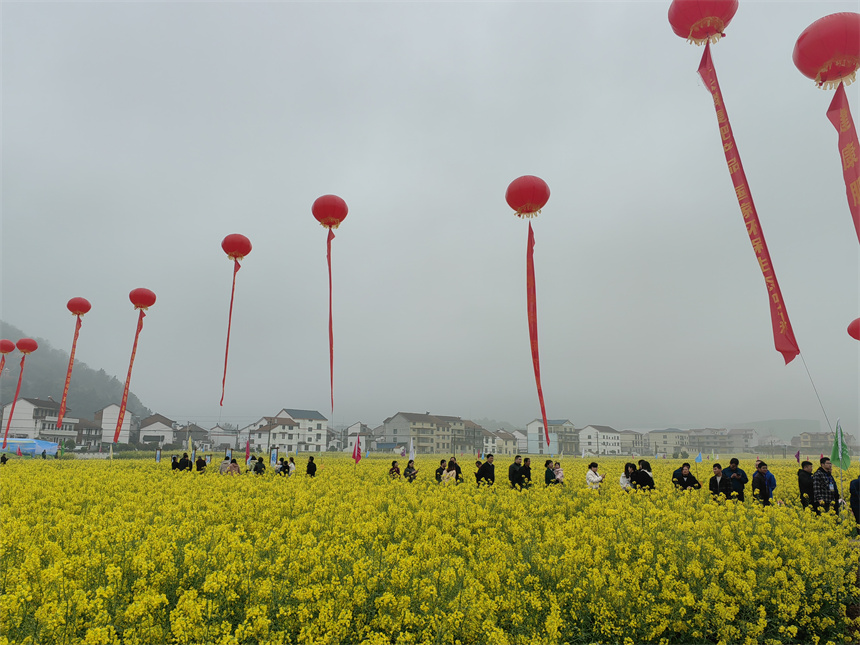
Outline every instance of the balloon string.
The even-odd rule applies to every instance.
[[[826,421],[831,432],[833,432],[833,429],[819,394],[816,386],[806,363],[802,353],[799,353],[816,396],[823,413]]]
[[[5,450],[7,446],[7,439],[21,387],[26,355],[25,353],[20,360],[20,372],[14,399],[13,399],[11,408],[4,435],[2,447]]]
[[[68,393],[76,349],[76,345],[82,323],[81,317],[78,313],[75,329],[69,363],[66,376],[65,383],[56,425],[57,430],[61,429],[63,420],[65,413]]]
[[[333,399],[333,327],[332,304],[332,281],[331,258],[331,243],[335,236],[332,229],[330,227],[327,239],[327,259],[329,283],[329,334],[330,356],[330,381],[331,403],[332,415],[334,406]]]
[[[228,319],[228,326],[225,353],[224,368],[222,380],[222,391],[220,403],[220,406],[223,406],[228,358],[233,307],[236,281],[236,275],[241,267],[238,259],[234,259],[234,266],[232,287]]]
[[[133,365],[137,348],[139,336],[143,327],[143,320],[146,314],[141,308],[131,356],[127,376],[125,383],[116,427],[113,442],[117,444],[123,423],[126,410]]]
[[[544,428],[547,447],[550,443],[544,399],[541,383],[539,357],[536,300],[536,295],[534,265],[533,257],[535,240],[531,223],[529,223],[527,254],[527,299],[528,321],[531,350],[537,389]]]

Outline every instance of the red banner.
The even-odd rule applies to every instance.
[[[550,443],[547,419],[541,383],[540,370],[538,340],[536,295],[534,265],[533,257],[535,240],[531,223],[529,223],[527,250],[527,304],[529,333],[532,357],[539,400],[544,428],[547,447]]]
[[[231,326],[232,322],[232,315],[234,300],[236,277],[237,272],[241,267],[238,259],[234,259],[234,266],[231,296],[228,319],[228,326],[225,353],[224,370],[222,380],[222,393],[220,401],[220,405],[223,406],[228,358]]]
[[[860,242],[860,145],[843,84],[840,83],[827,112],[827,117],[836,129],[838,133],[838,141],[848,202],[858,239]]]
[[[333,414],[333,331],[332,308],[332,283],[331,260],[331,243],[335,236],[331,227],[329,230],[327,241],[327,259],[329,279],[329,333],[330,355],[330,384],[331,398],[332,416]]]
[[[794,335],[765,240],[733,135],[710,53],[710,43],[707,43],[698,71],[713,98],[727,163],[737,198],[752,245],[767,287],[775,347],[783,355],[786,365],[800,353]]]
[[[137,348],[139,336],[143,327],[143,320],[146,314],[144,310],[140,308],[140,313],[128,370],[127,377],[124,387],[113,443],[117,443],[119,438],[126,410],[133,365]]]
[[[57,420],[56,425],[57,429],[60,430],[66,409],[66,405],[71,376],[73,368],[76,346],[82,322],[80,315],[77,315],[75,330],[68,368],[65,381],[64,388]]]
[[[18,397],[19,396],[21,387],[26,354],[23,354],[20,363],[20,372],[15,394],[10,411],[4,435],[2,447],[5,451],[7,444],[7,440]]]
[[[6,355],[2,354],[1,356],[0,354],[0,378],[2,378],[3,373],[5,366],[6,359]]]

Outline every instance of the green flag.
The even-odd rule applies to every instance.
[[[838,465],[843,470],[847,470],[850,466],[851,460],[848,446],[844,439],[843,432],[839,420],[837,419],[835,436],[831,456],[831,461],[834,465]]]

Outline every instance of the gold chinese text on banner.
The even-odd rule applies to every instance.
[[[783,355],[786,365],[800,353],[791,325],[757,214],[735,142],[711,57],[709,43],[707,43],[698,71],[706,86],[711,93],[715,107],[727,164],[747,231],[767,287],[775,347]]]
[[[827,112],[827,117],[836,129],[838,133],[838,142],[848,202],[858,239],[860,242],[860,144],[850,110],[843,83],[840,83]]]

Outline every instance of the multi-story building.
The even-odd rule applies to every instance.
[[[213,449],[219,450],[224,449],[236,449],[238,446],[237,440],[238,430],[223,428],[219,424],[209,430],[209,442]]]
[[[84,419],[80,419],[75,427],[77,433],[76,442],[76,447],[80,448],[86,451],[92,450],[96,450],[102,442],[102,429],[100,424],[90,420]]]
[[[113,443],[119,417],[120,405],[112,403],[99,410],[95,413],[94,420],[102,429],[101,440],[104,443]],[[120,431],[117,443],[123,444],[127,444],[136,439],[137,429],[132,429],[132,415],[126,411]],[[140,440],[138,434],[137,441]]]
[[[598,425],[589,425],[579,430],[579,446],[580,450],[583,454],[600,455],[621,455],[621,439],[618,431],[608,426]]]
[[[689,437],[687,432],[679,429],[672,428],[663,430],[653,430],[648,433],[650,448],[655,454],[665,454],[670,456],[675,453],[688,450]]]
[[[416,454],[429,454],[452,451],[451,426],[448,422],[434,415],[427,413],[423,414],[398,412],[393,416],[386,419],[383,423],[383,435],[382,444],[402,444],[414,446]]]
[[[519,447],[517,437],[511,433],[501,430],[495,431],[496,439],[496,454],[505,455],[515,455],[519,453]]]
[[[623,430],[618,432],[620,439],[621,454],[630,455],[634,456],[648,454],[650,450],[647,433],[640,432],[635,430]]]
[[[140,426],[140,442],[144,444],[152,444],[158,447],[174,444],[181,439],[177,436],[175,428],[175,422],[160,414],[154,414],[142,420]],[[107,442],[112,442],[112,437]]]
[[[328,427],[327,419],[317,411],[284,408],[272,417],[263,417],[258,421],[239,430],[237,437],[240,450],[249,441],[253,452],[268,451],[276,447],[281,451],[292,452],[322,452],[328,449],[333,437]]]
[[[834,432],[804,432],[799,435],[791,438],[791,446],[800,449],[801,453],[818,454],[822,454],[829,455],[832,450],[835,436]],[[855,437],[849,433],[843,433],[844,439],[852,452],[855,448]]]
[[[64,442],[70,438],[74,442],[77,438],[77,431],[75,427],[79,419],[68,416],[64,416],[62,427],[58,429],[56,425],[60,404],[52,400],[43,400],[36,398],[22,397],[17,399],[8,434],[9,438],[37,439],[55,442]],[[12,402],[3,407],[3,418],[7,424],[12,407]]]
[[[527,454],[576,454],[578,437],[572,421],[566,419],[548,419],[550,445],[546,446],[546,437],[542,419],[535,419],[526,425],[527,445]]]
[[[376,451],[376,443],[373,429],[366,425],[360,422],[356,422],[346,428],[346,446],[342,451],[352,453],[356,444],[356,440],[360,437],[360,448],[363,453],[368,450],[372,451]]]

